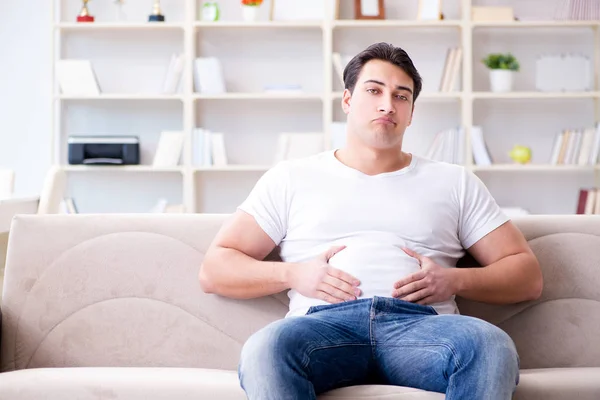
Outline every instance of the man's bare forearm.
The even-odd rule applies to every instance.
[[[207,255],[200,269],[200,282],[204,291],[232,298],[245,299],[267,296],[290,288],[289,277],[289,271],[294,266],[292,263],[259,261],[235,249],[220,247],[211,250]]]
[[[537,299],[541,293],[543,281],[537,260],[531,253],[520,253],[505,257],[485,267],[479,268],[455,268],[457,279],[457,295],[464,298],[485,303],[502,304],[508,304]]]

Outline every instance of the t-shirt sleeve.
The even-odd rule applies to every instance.
[[[494,230],[509,220],[509,219],[503,212],[487,188],[479,178],[472,172],[464,169],[462,175],[461,191],[459,196],[460,202],[459,239],[466,250],[486,235]]]
[[[282,162],[270,169],[260,177],[248,196],[237,208],[253,216],[260,227],[273,241],[277,246],[285,236],[287,229],[289,177],[289,171]]]

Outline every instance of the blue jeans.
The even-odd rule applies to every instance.
[[[445,393],[447,400],[511,399],[519,378],[519,360],[514,343],[504,331],[480,319],[459,315],[438,315],[432,307],[419,305],[392,298],[374,297],[344,303],[312,307],[305,316],[291,317],[273,322],[250,337],[243,347],[238,371],[241,385],[250,400],[315,399],[318,394],[344,386],[371,384],[398,385]]]

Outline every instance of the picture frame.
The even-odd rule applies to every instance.
[[[274,21],[313,21],[334,20],[339,18],[339,4],[340,0],[304,0],[300,1],[296,0],[272,0],[269,12],[269,20]]]
[[[355,0],[355,19],[360,20],[380,20],[385,19],[385,13],[384,0]]]
[[[442,20],[442,0],[419,0],[418,14],[417,19],[420,20]]]

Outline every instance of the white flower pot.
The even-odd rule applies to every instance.
[[[493,69],[495,70],[490,70],[490,84],[492,92],[508,92],[512,90],[513,82],[513,71],[507,70]]]
[[[243,20],[247,22],[252,22],[257,21],[258,17],[258,6],[252,6],[242,5]]]

